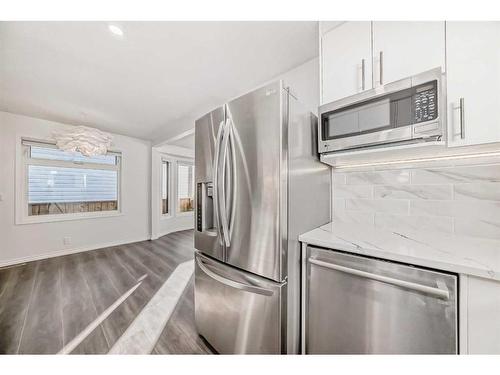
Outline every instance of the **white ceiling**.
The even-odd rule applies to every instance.
[[[315,57],[317,53],[317,22],[112,22],[124,30],[122,39],[110,33],[106,22],[0,22],[0,110],[71,124],[84,124],[117,133],[151,140],[156,143],[174,136],[193,126],[192,120],[229,99],[243,93],[276,76]]]

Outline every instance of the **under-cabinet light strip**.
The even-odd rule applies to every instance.
[[[334,166],[334,169],[339,169],[356,168],[373,166],[388,165],[392,165],[414,163],[427,162],[443,160],[471,159],[475,158],[488,157],[495,157],[500,156],[500,152],[487,152],[483,153],[460,155],[456,155],[437,157],[422,158],[399,160],[378,162],[374,162],[355,164],[344,165]]]

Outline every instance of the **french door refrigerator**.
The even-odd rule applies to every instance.
[[[317,150],[317,118],[301,105],[282,81],[278,81],[235,99],[197,120],[195,126],[195,180],[196,184],[195,205],[195,318],[198,332],[220,353],[275,353],[298,353],[300,340],[300,249],[298,239],[299,234],[326,223],[330,217],[330,173],[327,166],[319,162]]]

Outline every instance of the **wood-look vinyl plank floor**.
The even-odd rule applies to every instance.
[[[77,355],[86,354],[107,354],[110,348],[104,335],[104,330],[102,324],[101,324],[84,339],[70,354],[79,354]]]
[[[189,230],[169,234],[153,241],[146,241],[32,262],[0,270],[0,353],[56,353],[72,340],[122,295],[135,285],[140,277],[147,275],[138,289],[73,350],[72,354],[103,354],[107,352],[163,284],[179,264],[194,258],[193,231]],[[213,353],[208,345],[197,335],[194,323],[194,307],[193,280],[190,281],[153,352],[159,354],[176,354]]]
[[[122,250],[116,248],[111,251],[105,253],[111,262],[119,263],[124,272],[128,273],[134,280],[139,280],[142,276],[147,275],[147,277],[143,280],[141,285],[139,289],[147,295],[148,301],[152,297],[161,284],[161,280],[153,274],[145,267],[140,264],[138,264],[131,258],[127,259],[125,254],[122,253]]]
[[[109,343],[111,347],[132,322],[146,304],[150,300],[151,296],[146,295],[141,286],[137,289],[119,306],[111,314],[103,323],[105,327],[108,322],[113,324],[119,327],[121,334],[115,340],[114,336]],[[124,272],[118,263],[108,262],[108,258],[101,252],[96,255],[96,262],[102,270],[104,272],[108,275],[111,283],[120,296],[126,293],[131,288],[137,284],[138,280],[136,279],[130,279],[128,273]]]
[[[153,251],[160,251],[161,256],[167,257],[167,258],[180,263],[193,258],[193,247],[192,243],[186,243],[186,241],[181,239],[177,240],[173,238],[169,238],[167,239],[162,237],[153,243],[151,245]]]
[[[0,336],[0,353],[7,354],[17,354],[19,351],[19,347],[33,291],[35,284],[36,276],[39,264],[34,262],[21,267],[10,268],[1,272],[9,272],[4,290],[0,299],[0,332],[3,332]]]
[[[62,298],[61,277],[60,268],[62,263],[60,258],[53,258],[40,262],[27,315],[22,334],[19,350],[19,354],[49,354],[56,353],[64,345],[63,336],[62,303]]]
[[[195,327],[194,308],[194,276],[186,288],[170,319],[162,333],[153,351],[153,354],[213,354],[214,350],[198,335]]]
[[[64,341],[66,345],[96,319],[98,315],[97,309],[93,301],[89,287],[75,257],[71,255],[65,257],[61,270],[63,310],[63,323]],[[106,339],[101,325],[93,331],[91,335],[80,344],[73,352],[79,354],[91,353],[98,354],[107,353],[109,346]]]
[[[148,269],[154,273],[163,283],[168,277],[172,273],[176,266],[168,263],[151,252],[143,247],[136,244],[132,244],[135,251],[129,253],[129,255],[137,261],[141,263]]]
[[[100,265],[95,253],[96,251],[84,253],[78,254],[84,276],[89,286],[92,298],[97,309],[98,314],[101,314],[118,299],[120,298],[121,294],[112,281],[105,269]],[[115,310],[111,314],[102,324],[104,334],[110,348],[123,333],[135,316],[133,310],[126,301]]]
[[[12,273],[12,268],[8,268],[3,271],[5,272],[0,272],[0,301],[4,292],[7,288],[7,282],[9,278],[9,277]],[[0,309],[1,311],[1,307],[0,305]]]

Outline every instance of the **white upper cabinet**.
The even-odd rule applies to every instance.
[[[500,95],[499,91],[500,83],[500,22],[447,22],[446,29],[447,77],[448,121],[448,145],[453,146],[470,145],[500,141]]]
[[[321,70],[321,104],[341,99],[372,88],[408,77],[439,67],[445,72],[444,88],[447,108],[448,147],[500,142],[500,46],[500,22],[420,22],[404,21],[398,22],[382,21],[364,22],[328,23],[323,21],[320,26]]]
[[[419,22],[403,21],[399,22],[383,21],[373,21],[373,59],[374,81],[375,86],[395,81],[438,67],[445,69],[445,22]]]
[[[364,22],[346,22],[328,31],[322,36],[321,43],[322,88],[321,99],[321,104],[326,103],[352,95],[366,89],[372,88],[371,45],[371,22]]]

